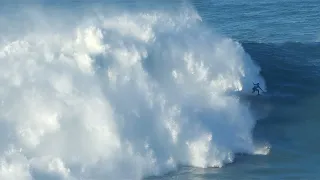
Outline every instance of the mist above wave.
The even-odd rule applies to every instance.
[[[9,39],[3,35],[0,47],[0,81],[2,88],[0,92],[1,105],[0,116],[0,158],[1,164],[0,175],[1,179],[106,179],[137,179],[150,175],[158,175],[174,168],[179,164],[186,164],[199,167],[220,166],[233,161],[235,153],[254,153],[255,149],[251,132],[255,122],[248,107],[240,103],[237,98],[224,94],[229,91],[250,90],[253,81],[264,84],[259,74],[259,69],[246,54],[239,43],[214,33],[204,26],[196,12],[190,7],[180,9],[176,12],[157,11],[125,12],[113,14],[100,12],[95,15],[91,13],[75,23],[63,26],[64,19],[72,19],[72,15],[63,16],[56,12],[55,22],[60,22],[59,28],[44,28],[43,23],[29,25],[31,30],[24,30],[20,33],[8,34]],[[42,22],[50,22],[52,17],[42,14]],[[27,14],[25,18],[35,22],[35,16]]]

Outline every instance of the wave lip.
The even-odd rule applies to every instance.
[[[236,97],[226,95],[230,91],[249,91],[253,82],[259,81],[264,86],[264,81],[259,75],[260,70],[245,52],[239,43],[211,32],[199,22],[199,15],[189,7],[176,12],[166,12],[160,11],[116,14],[112,16],[101,13],[97,16],[88,16],[85,22],[80,21],[76,27],[68,27],[62,32],[51,30],[41,31],[41,27],[35,26],[39,33],[28,33],[17,36],[16,41],[2,42],[0,52],[0,82],[3,86],[0,95],[2,102],[1,121],[11,134],[7,139],[1,140],[1,178],[29,179],[36,178],[84,179],[137,179],[150,175],[158,175],[175,168],[179,163],[200,167],[220,167],[233,161],[235,153],[248,153],[253,154],[255,150],[251,132],[255,122],[248,107],[240,103]],[[43,16],[47,21],[50,17]]]

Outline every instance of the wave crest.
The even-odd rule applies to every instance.
[[[1,117],[1,128],[6,128],[3,132],[12,132],[11,136],[1,140],[1,160],[4,164],[2,178],[16,177],[14,173],[8,176],[9,166],[15,166],[14,172],[20,175],[20,179],[26,179],[46,177],[58,177],[62,179],[102,179],[106,177],[113,179],[137,179],[150,175],[157,175],[175,168],[179,164],[186,164],[201,167],[213,166],[218,167],[233,161],[235,153],[255,153],[251,132],[255,122],[248,107],[240,103],[238,98],[225,94],[229,91],[249,91],[254,80],[265,84],[259,75],[259,69],[244,51],[239,43],[214,33],[199,22],[199,17],[195,11],[187,9],[187,11],[169,12],[160,11],[118,14],[111,15],[101,13],[97,16],[89,17],[74,28],[66,27],[64,33],[46,30],[38,33],[19,34],[16,41],[2,42],[0,54],[1,71],[0,82],[3,88],[0,93],[2,102]],[[8,161],[8,152],[12,145],[17,151],[17,161]]]

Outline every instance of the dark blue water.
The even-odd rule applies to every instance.
[[[294,0],[290,0],[286,1],[280,0],[259,1],[255,2],[249,1],[239,1],[228,0],[224,1],[193,1],[203,19],[214,28],[220,32],[238,40],[245,41],[252,41],[264,43],[275,42],[312,42],[319,41],[319,20],[318,16],[319,8],[319,1],[315,0],[300,1]]]

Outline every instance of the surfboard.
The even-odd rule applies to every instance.
[[[252,95],[252,97],[263,96],[269,96],[272,95],[266,92],[260,92],[260,94],[259,96],[256,92],[254,93],[242,91],[235,91],[226,93],[228,95],[243,96],[251,97]]]
[[[246,92],[238,91],[236,92],[228,93],[228,95],[235,96],[243,100],[256,101],[264,100],[268,99],[272,97],[272,94],[265,92],[260,93],[260,95],[259,95],[256,93]]]

